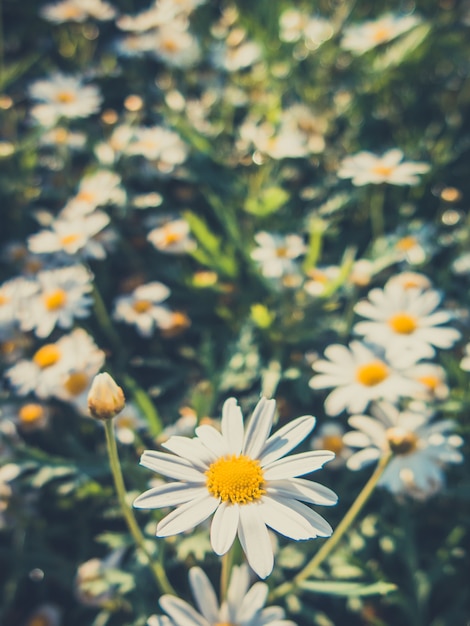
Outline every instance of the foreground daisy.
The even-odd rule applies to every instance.
[[[449,348],[461,337],[460,332],[455,329],[441,326],[453,318],[452,312],[437,309],[441,299],[439,292],[431,289],[424,291],[414,288],[407,289],[398,284],[387,283],[383,289],[375,288],[370,291],[367,299],[357,303],[354,309],[357,314],[369,320],[356,323],[352,330],[369,341],[384,346],[388,358],[410,353],[415,361],[425,358],[432,358],[435,354],[435,347],[443,349]]]
[[[161,508],[172,506],[177,507],[158,523],[156,535],[163,537],[187,531],[213,515],[210,533],[211,546],[217,555],[226,554],[237,535],[250,566],[263,579],[272,572],[274,559],[268,527],[292,539],[299,540],[331,536],[331,526],[317,513],[304,504],[331,505],[336,503],[337,497],[331,490],[321,485],[298,477],[315,471],[334,458],[333,452],[323,450],[306,452],[282,458],[302,441],[315,426],[315,417],[303,416],[294,420],[269,437],[275,413],[275,401],[262,398],[258,403],[248,423],[244,428],[242,412],[233,397],[224,402],[220,432],[211,425],[198,426],[195,439],[174,436],[161,445],[171,452],[145,451],[141,458],[141,464],[154,471],[177,481],[155,487],[140,495],[133,504],[138,508]]]
[[[313,363],[312,367],[318,374],[309,380],[309,386],[314,389],[335,388],[325,400],[325,410],[328,415],[337,415],[344,410],[355,412],[363,411],[371,400],[386,399],[392,402],[396,401],[399,397],[410,396],[424,388],[422,384],[408,376],[403,367],[412,365],[397,358],[392,360],[385,358],[378,346],[369,346],[357,341],[353,341],[348,348],[339,344],[334,344],[327,347],[325,351],[325,359],[321,359]]]
[[[365,415],[354,415],[349,420],[350,425],[357,430],[344,434],[344,441],[353,447],[362,449],[348,458],[347,465],[351,470],[357,470],[379,459],[384,453],[393,452],[393,457],[378,483],[396,494],[403,493],[422,498],[433,494],[443,487],[444,483],[443,465],[447,463],[460,463],[464,456],[456,449],[463,443],[461,437],[446,433],[453,428],[452,420],[443,420],[430,423],[431,415],[424,412],[400,411],[389,403],[380,403],[371,410],[373,417]]]
[[[170,626],[183,624],[187,626],[219,626],[224,623],[233,626],[268,626],[295,626],[294,622],[285,619],[284,609],[279,606],[264,607],[269,590],[267,584],[259,581],[250,587],[249,568],[245,565],[233,567],[228,588],[226,600],[219,604],[212,584],[201,568],[197,567],[192,567],[189,572],[189,581],[196,605],[200,613],[182,599],[171,595],[165,595],[160,598],[159,603],[161,607],[169,617],[153,615],[148,619],[147,626]]]
[[[368,184],[379,184],[386,183],[396,185],[416,185],[420,182],[419,175],[428,172],[430,168],[429,164],[422,162],[403,162],[404,153],[399,149],[392,149],[379,156],[367,151],[362,151],[354,155],[344,158],[337,173],[338,178],[351,178],[354,186],[362,186]]]

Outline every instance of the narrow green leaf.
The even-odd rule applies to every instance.
[[[301,581],[300,586],[302,590],[323,594],[350,597],[348,596],[362,597],[374,595],[385,595],[396,590],[397,586],[391,583],[381,582],[369,583],[345,581],[327,581],[321,580],[315,581],[311,580]]]

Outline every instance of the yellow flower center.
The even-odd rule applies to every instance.
[[[418,382],[422,383],[425,386],[431,391],[435,391],[440,383],[440,379],[436,376],[430,375],[425,375],[427,376],[422,376],[418,378]]]
[[[276,256],[279,258],[287,258],[288,254],[288,248],[285,246],[279,246],[276,250]]]
[[[81,372],[74,372],[69,375],[64,384],[65,390],[73,396],[77,396],[84,392],[88,387],[90,382],[89,378],[85,373]]]
[[[45,306],[48,310],[53,311],[63,308],[66,302],[67,298],[66,292],[61,289],[57,289],[57,290],[45,295],[44,296],[44,300]]]
[[[376,360],[359,366],[356,371],[356,379],[360,384],[371,387],[383,382],[388,376],[388,369],[382,361]]]
[[[60,238],[60,241],[62,245],[66,246],[75,242],[79,239],[79,235],[75,233],[73,233],[64,236]]]
[[[327,450],[331,451],[338,455],[342,452],[344,446],[342,438],[340,435],[325,435],[323,438],[322,446]]]
[[[82,190],[76,195],[75,199],[80,202],[90,203],[94,201],[96,197],[96,194],[90,191]]]
[[[233,455],[222,457],[212,463],[206,472],[207,480],[206,485],[209,492],[215,497],[232,504],[246,504],[257,500],[265,493],[263,472],[259,462],[243,455],[238,456]]]
[[[391,29],[385,26],[380,26],[375,29],[375,30],[372,35],[372,38],[374,42],[379,43],[386,41],[390,38],[391,34]]]
[[[168,38],[163,40],[162,39],[161,45],[162,49],[167,52],[170,53],[174,53],[179,51],[180,47],[178,43],[175,39]]]
[[[165,246],[169,246],[173,244],[178,243],[182,238],[182,234],[172,230],[170,229],[172,228],[165,228],[163,233],[162,244]]]
[[[132,304],[132,308],[138,313],[144,313],[148,311],[152,306],[152,302],[147,300],[137,300]]]
[[[76,100],[76,96],[73,92],[65,91],[63,92],[59,92],[56,96],[56,100],[61,103],[66,104],[72,103]]]
[[[397,333],[406,335],[411,334],[416,330],[417,326],[416,318],[408,313],[404,312],[399,312],[389,318],[388,323],[392,330]]]
[[[2,294],[0,294],[0,306],[4,306],[4,305],[9,303],[10,299],[6,296]]]
[[[418,437],[414,433],[399,427],[392,427],[386,431],[386,438],[391,451],[395,454],[400,455],[406,455],[416,450],[418,441]]]
[[[18,413],[18,417],[21,423],[31,424],[40,420],[44,415],[44,411],[43,407],[39,404],[34,403],[30,403],[22,406]]]
[[[389,177],[393,172],[395,168],[390,166],[378,165],[374,167],[372,171],[373,173],[383,177]]]
[[[408,251],[417,245],[417,241],[415,237],[411,236],[406,236],[397,241],[395,245],[396,248],[401,251],[404,252]]]
[[[68,137],[68,131],[64,128],[57,128],[54,133],[53,135],[56,142],[57,143],[62,144],[66,142]]]
[[[37,615],[39,616],[34,616],[29,619],[26,625],[27,626],[50,626],[51,623],[49,619],[45,616]]]
[[[45,369],[55,364],[59,361],[61,357],[61,353],[55,344],[47,344],[39,349],[33,356],[33,361],[36,365],[42,369]]]

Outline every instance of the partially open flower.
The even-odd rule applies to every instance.
[[[97,419],[104,420],[108,420],[113,418],[123,410],[125,406],[125,397],[122,389],[116,383],[112,377],[107,373],[102,373],[95,376],[88,397],[88,406],[91,416]]]

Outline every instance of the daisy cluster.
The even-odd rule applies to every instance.
[[[469,9],[465,2],[417,0],[413,3],[334,2],[210,2],[206,0],[27,0],[3,3],[0,54],[0,193],[2,197],[0,291],[0,545],[5,574],[0,581],[0,624],[7,626],[265,626],[323,626],[344,621],[360,625],[464,623],[470,608],[461,586],[470,539],[467,525],[470,341],[468,178]],[[108,465],[109,425],[90,406],[105,370],[123,388],[112,424],[121,460],[122,486],[115,462]],[[347,510],[358,502],[367,509],[353,524]],[[110,484],[110,468],[119,488],[117,502]],[[379,489],[367,503],[369,478]]]

